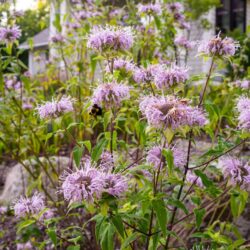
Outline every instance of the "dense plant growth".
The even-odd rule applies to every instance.
[[[22,32],[14,18],[0,26],[0,82],[1,90],[0,113],[0,139],[1,161],[5,163],[18,162],[26,177],[19,181],[24,194],[6,207],[1,207],[2,223],[13,219],[15,227],[15,242],[6,241],[1,242],[3,249],[17,245],[18,249],[205,249],[246,249],[247,242],[237,228],[234,222],[243,212],[247,203],[250,180],[250,166],[243,151],[249,144],[250,118],[249,82],[246,63],[242,66],[241,53],[249,49],[236,41],[218,34],[206,41],[189,41],[190,22],[218,2],[207,0],[202,9],[194,0],[181,3],[172,1],[160,3],[136,3],[128,0],[123,7],[115,8],[100,1],[72,2],[69,15],[64,17],[65,23],[60,23],[60,17],[56,16],[54,24],[58,32],[50,39],[50,57],[46,64],[46,71],[32,77],[19,57],[22,51],[18,50],[18,41]],[[191,74],[196,70],[189,67],[190,51],[196,51],[197,58],[203,58],[208,67],[207,73]],[[234,74],[230,79],[220,72],[233,62],[235,71],[243,67],[245,74]],[[1,233],[3,239],[6,233],[5,228]],[[209,146],[202,149],[204,142]]]

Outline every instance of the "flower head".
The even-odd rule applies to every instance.
[[[88,38],[87,47],[91,48],[100,52],[105,52],[110,50],[117,51],[124,51],[128,50],[132,47],[134,39],[134,36],[130,27],[125,27],[125,28],[113,26],[108,26],[108,25],[104,27],[98,26],[94,27],[90,34]]]
[[[9,209],[5,206],[0,206],[0,215],[5,214],[8,210]]]
[[[169,127],[175,129],[185,125],[192,126],[202,126],[206,124],[207,120],[203,111],[197,107],[193,107],[187,104],[187,100],[177,99],[176,97],[170,96],[164,97],[148,96],[143,99],[140,103],[140,109],[142,113],[146,116],[149,125],[153,126],[157,128],[164,128]]]
[[[179,24],[179,27],[182,29],[190,30],[191,28],[191,26],[189,22],[188,22],[184,19],[185,20],[181,20]]]
[[[160,15],[161,13],[161,5],[156,3],[157,4],[148,3],[150,4],[139,4],[138,7],[138,11],[141,15],[143,13],[145,14]]]
[[[153,146],[148,152],[146,160],[148,164],[152,164],[155,168],[158,168],[161,162],[165,160],[165,158],[162,154],[162,147],[160,146]],[[182,167],[185,165],[186,161],[186,155],[184,151],[177,146],[176,145],[172,147],[169,147],[168,145],[167,149],[170,149],[172,152],[174,161],[174,165],[177,167]]]
[[[34,215],[38,214],[41,210],[45,208],[44,199],[41,193],[35,193],[31,198],[23,197],[16,201],[14,205],[14,211],[16,216],[19,217],[24,217],[27,215]]]
[[[203,186],[203,184],[201,178],[197,176],[193,173],[190,171],[188,171],[186,177],[187,182],[192,184],[193,183],[195,182],[196,185],[202,188]]]
[[[134,72],[132,71],[135,69],[135,65],[132,62],[119,58],[114,60],[113,68],[114,70],[118,70],[128,73]],[[108,64],[105,71],[110,72],[110,69]]]
[[[54,217],[55,215],[54,210],[53,209],[49,209],[45,211],[39,219],[39,221],[42,221],[50,219]]]
[[[210,56],[216,55],[217,56],[233,56],[235,53],[239,45],[231,38],[225,37],[226,38],[221,38],[220,35],[220,33],[213,38],[208,41],[203,41],[200,45],[198,49],[198,51],[206,54]]]
[[[195,43],[196,42],[191,42],[188,40],[183,36],[180,36],[178,37],[174,40],[175,44],[176,45],[182,47],[184,47],[186,49],[192,49],[194,47]]]
[[[52,100],[51,102],[47,102],[42,105],[41,105],[36,108],[41,119],[50,118],[55,118],[65,113],[67,113],[73,111],[73,101],[70,97],[66,97],[64,96],[58,101]]]
[[[101,172],[100,172],[92,166],[91,165],[89,161],[87,161],[84,166],[84,168],[79,169],[74,172],[70,173],[65,173],[65,174],[62,178],[63,181],[61,189],[64,196],[65,200],[72,202],[80,202],[84,200],[89,201],[93,201],[95,197],[98,198],[100,197],[103,189],[104,183],[103,176]]]
[[[188,78],[188,76],[187,69],[176,66],[169,67],[169,68],[163,66],[159,68],[157,73],[155,75],[155,79],[154,77],[155,83],[155,84],[158,89],[169,88],[174,85],[177,84],[185,82]]]
[[[155,76],[157,73],[160,66],[157,64],[152,64],[154,65],[150,65],[146,68],[138,67],[134,69],[133,78],[136,83],[144,83],[153,81]]]
[[[17,250],[32,250],[33,248],[33,247],[30,241],[29,241],[25,243],[17,243]]]
[[[124,176],[117,174],[106,174],[104,178],[104,187],[103,191],[108,193],[111,195],[119,197],[120,195],[126,191],[128,187],[127,180]]]
[[[19,80],[18,79],[16,76],[9,76],[11,77],[6,77],[5,80],[5,84],[6,88],[10,90],[10,89],[19,90],[22,86],[22,82]]]
[[[250,166],[247,164],[245,164],[240,160],[236,158],[229,156],[225,156],[220,159],[218,163],[219,168],[222,170],[223,175],[225,178],[229,178],[231,183],[234,185],[238,184],[246,186],[247,185],[249,185],[250,181]]]
[[[0,27],[0,42],[8,43],[12,43],[14,42],[21,37],[21,31],[19,27],[14,25],[15,26],[9,27]]]
[[[239,115],[238,119],[239,123],[239,127],[242,129],[250,130],[250,98],[244,97],[245,96],[241,97],[240,97],[237,104],[237,109],[240,114]]]
[[[127,86],[123,84],[119,84],[113,81],[114,82],[100,84],[94,91],[92,99],[94,104],[96,104],[100,106],[105,106],[103,107],[109,108],[113,106],[120,106],[122,100],[127,99],[130,97],[129,92],[130,88]]]
[[[104,173],[108,173],[111,172],[114,166],[114,162],[112,154],[108,151],[104,151],[101,156],[100,167],[100,168]]]
[[[80,10],[76,15],[79,20],[83,20],[97,16],[101,15],[99,12],[92,9],[90,10]]]
[[[61,34],[55,34],[55,35],[51,37],[51,42],[55,44],[63,43],[65,39]]]
[[[169,11],[174,12],[180,12],[184,10],[182,9],[184,9],[182,4],[179,2],[175,2],[173,3],[169,3],[167,6],[169,10]]]
[[[237,80],[235,83],[235,85],[243,89],[250,89],[250,81],[248,80]]]

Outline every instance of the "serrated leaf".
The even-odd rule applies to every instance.
[[[164,236],[166,236],[167,219],[167,213],[164,202],[163,200],[153,200],[152,203],[154,210],[155,210],[158,223],[162,231]]]
[[[174,160],[172,151],[169,149],[164,149],[163,148],[162,153],[164,156],[167,162],[168,172],[169,172],[168,175],[171,176],[173,171],[174,165]]]
[[[194,171],[197,176],[200,177],[204,186],[209,187],[215,185],[212,183],[214,182],[210,180],[203,172],[199,170],[196,170]]]
[[[73,245],[75,246],[71,245],[73,246],[69,246],[68,245],[67,250],[80,250],[80,245]]]
[[[121,246],[121,248],[122,250],[127,248],[129,245],[130,244],[134,241],[139,237],[138,233],[134,233],[132,234],[125,239]]]
[[[88,140],[84,141],[80,141],[79,144],[84,145],[88,150],[90,154],[92,147],[92,146],[90,141]]]
[[[57,235],[55,229],[49,229],[48,228],[47,233],[55,247],[57,246]]]
[[[111,220],[116,229],[121,236],[123,239],[124,237],[124,228],[122,220],[120,216],[118,215],[114,215],[116,216],[113,216]]]
[[[173,199],[169,199],[168,202],[168,204],[175,206],[183,211],[184,211],[185,214],[188,214],[188,211],[186,207],[183,202],[179,201],[181,200]]]
[[[20,233],[20,231],[27,227],[28,227],[36,222],[34,221],[36,220],[31,219],[27,219],[29,220],[26,220],[22,222],[19,224],[18,225],[17,229],[17,233]]]
[[[231,195],[230,200],[231,210],[234,217],[236,218],[240,216],[244,210],[248,199],[248,192],[243,190],[238,189],[233,191]]]
[[[84,151],[84,147],[79,147],[78,145],[74,147],[73,152],[73,157],[77,167],[79,166],[81,161],[82,155]]]
[[[202,209],[197,209],[199,208],[195,209],[194,208],[194,212],[196,220],[196,225],[198,229],[199,229],[202,222],[203,216],[204,218],[205,212],[206,212],[204,208]]]
[[[113,238],[115,230],[113,225],[111,224],[106,224],[106,227],[102,233],[101,231],[101,242],[102,250],[113,250],[114,248],[114,243]]]
[[[108,141],[104,138],[101,140],[100,140],[98,144],[94,147],[92,152],[91,157],[93,161],[97,161],[102,153],[104,148],[106,147]]]

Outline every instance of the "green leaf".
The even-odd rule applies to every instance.
[[[161,23],[160,19],[156,16],[154,16],[154,18],[157,29],[160,29],[161,27]]]
[[[92,146],[90,141],[88,140],[84,141],[80,141],[79,144],[84,145],[88,150],[90,154],[92,147]]]
[[[78,145],[74,147],[73,151],[73,155],[76,165],[79,166],[81,161],[82,155],[84,151],[84,147],[79,147]]]
[[[113,150],[116,150],[117,148],[117,131],[113,131],[113,136],[111,144],[112,142],[112,146]]]
[[[104,131],[108,130],[107,129],[107,127],[111,120],[112,116],[112,112],[105,112],[103,121]]]
[[[172,151],[169,149],[163,149],[162,153],[164,156],[167,162],[167,164],[169,172],[169,175],[170,177],[173,171],[174,165],[174,161]]]
[[[104,148],[106,147],[108,141],[104,138],[101,140],[100,140],[98,144],[94,147],[92,152],[91,157],[93,161],[97,161],[102,153]]]
[[[244,239],[237,239],[239,240],[235,240],[231,246],[230,245],[229,250],[234,250],[239,249],[240,246],[246,242],[246,240]]]
[[[76,246],[71,245],[73,246],[69,246],[68,245],[67,250],[80,250],[80,245],[74,245]]]
[[[97,62],[96,55],[94,54],[90,56],[91,61],[90,62],[91,69],[92,73],[94,73],[96,68]]]
[[[22,222],[19,224],[18,225],[17,229],[17,233],[21,233],[19,232],[21,231],[25,228],[30,226],[31,225],[35,223],[35,220],[31,219],[27,219],[29,220],[26,220]]]
[[[188,214],[188,211],[185,205],[179,200],[170,198],[168,201],[168,204],[175,206],[180,209],[184,211],[185,214]]]
[[[100,214],[99,214],[97,215],[96,215],[94,219],[95,219],[96,223],[95,229],[96,239],[98,240],[102,237],[100,236],[101,234],[101,230],[100,230],[103,223],[105,219],[105,217]]]
[[[111,224],[107,224],[107,225],[103,232],[101,232],[101,242],[102,250],[113,250],[114,248],[114,242],[113,238],[115,230],[114,226]]]
[[[138,233],[134,233],[132,234],[127,238],[125,240],[122,244],[121,246],[121,250],[124,249],[126,249],[129,245],[130,244],[134,241],[139,237],[139,234]]]
[[[167,219],[167,214],[164,202],[163,200],[154,200],[153,199],[152,204],[156,213],[157,220],[160,227],[165,237],[166,235]]]
[[[113,216],[111,220],[116,229],[121,236],[123,239],[124,237],[124,228],[122,220],[120,216],[121,215],[116,215],[114,216]]]
[[[198,229],[199,229],[202,222],[203,216],[204,218],[205,212],[206,212],[204,208],[202,209],[198,209],[197,207],[195,210],[194,208],[194,212],[196,219],[196,225]]]
[[[243,211],[244,211],[248,198],[248,192],[243,190],[237,189],[235,190],[233,190],[231,195],[230,200],[231,209],[232,213],[235,218],[240,216]]]
[[[66,130],[70,130],[69,129],[76,126],[80,124],[81,123],[72,122],[74,123],[70,123],[67,128]]]
[[[202,182],[204,185],[204,186],[209,187],[215,185],[212,183],[214,182],[210,180],[203,172],[199,170],[196,170],[194,171],[197,176],[201,178]]]
[[[53,243],[56,248],[57,245],[57,237],[55,229],[49,229],[48,228],[47,233]]]
[[[70,242],[74,243],[76,245],[78,241],[79,241],[83,238],[82,237],[81,235],[78,236],[67,240]]]

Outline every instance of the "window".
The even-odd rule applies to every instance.
[[[220,7],[216,9],[216,30],[217,32],[221,31],[222,33],[226,33],[230,31],[232,31],[236,29],[240,30],[241,32],[245,32],[246,26],[246,0],[221,0],[221,5]]]

